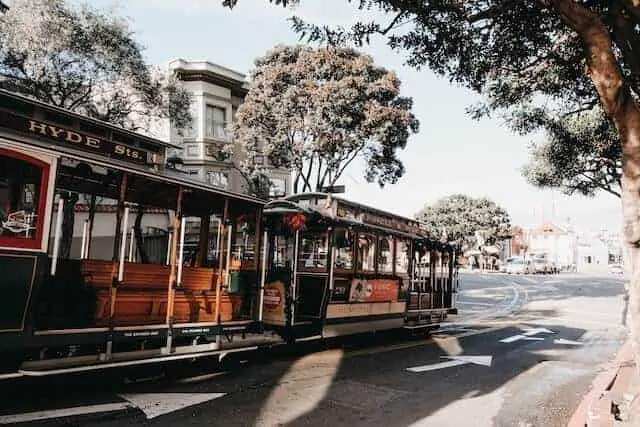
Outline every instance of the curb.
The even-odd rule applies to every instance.
[[[624,399],[633,377],[636,373],[635,364],[630,339],[627,339],[612,362],[603,365],[603,371],[598,374],[592,383],[589,391],[583,398],[568,423],[567,427],[608,427],[613,426],[619,411],[619,407]]]

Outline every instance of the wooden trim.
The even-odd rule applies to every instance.
[[[179,185],[175,216],[174,214],[173,224],[174,222],[172,237],[170,259],[170,270],[167,294],[167,307],[166,320],[167,324],[171,325],[174,319],[175,291],[177,276],[178,243],[180,238],[182,221],[182,206],[184,191],[183,187]]]

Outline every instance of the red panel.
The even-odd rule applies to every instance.
[[[0,155],[24,161],[41,169],[41,183],[37,213],[38,222],[37,220],[35,237],[29,239],[12,237],[0,236],[0,246],[27,249],[42,249],[42,240],[45,217],[46,204],[49,176],[50,168],[49,164],[40,160],[21,153],[0,148]]]

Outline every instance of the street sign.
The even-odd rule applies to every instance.
[[[408,368],[407,371],[417,373],[441,369],[457,366],[469,364],[483,365],[484,366],[490,367],[492,362],[492,356],[441,356],[441,358],[451,359],[445,362]]]

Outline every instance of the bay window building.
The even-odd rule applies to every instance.
[[[195,180],[201,180],[230,191],[244,193],[248,191],[246,181],[235,166],[240,163],[236,153],[231,159],[226,155],[225,146],[234,143],[228,131],[238,109],[248,92],[249,86],[245,75],[208,61],[191,61],[177,59],[169,62],[169,70],[174,73],[192,97],[191,113],[193,120],[190,128],[182,130],[182,134],[170,123],[164,133],[170,142],[182,148],[167,152],[167,157],[181,160],[179,168]],[[272,185],[271,196],[275,198],[289,194],[291,185],[290,171],[270,167],[269,175]],[[264,158],[256,158],[256,162],[262,164],[268,161]]]

